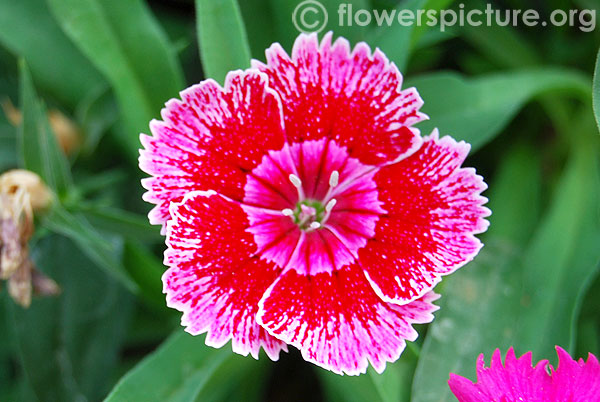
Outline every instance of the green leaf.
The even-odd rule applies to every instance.
[[[109,86],[105,84],[100,86],[93,90],[83,99],[78,103],[75,114],[84,134],[84,139],[81,150],[84,155],[91,155],[95,150],[103,136],[117,123],[119,114],[117,105]]]
[[[22,123],[20,127],[19,146],[24,168],[38,174],[48,186],[60,195],[63,195],[71,184],[70,170],[65,156],[58,146],[56,138],[49,125],[45,108],[37,98],[28,68],[24,61],[21,61],[19,66],[21,85],[20,91],[22,116]]]
[[[9,124],[4,122],[0,122],[0,171],[6,170],[10,168],[15,168],[18,162],[17,157],[17,137],[15,128]]]
[[[195,399],[196,402],[223,402],[227,401],[234,402],[240,401],[249,402],[261,402],[265,400],[264,394],[269,374],[269,369],[274,366],[271,361],[263,356],[257,361],[249,357],[243,357],[233,354],[227,358],[214,372],[198,394]]]
[[[80,204],[73,208],[81,212],[84,217],[97,229],[102,231],[111,233],[135,240],[150,242],[164,242],[164,236],[160,235],[158,228],[149,224],[147,217],[120,209],[112,207],[106,207],[78,203]]]
[[[228,71],[250,67],[250,53],[247,36],[238,5],[236,0],[196,0],[196,9],[198,40],[203,68],[206,77],[212,78],[222,84]]]
[[[526,269],[523,280],[524,298],[528,305],[527,315],[515,321],[519,345],[526,350],[532,350],[538,359],[553,357],[553,346],[557,344],[573,351],[575,339],[574,331],[580,307],[580,300],[588,286],[597,274],[600,261],[600,219],[598,219],[598,205],[600,205],[600,166],[598,162],[598,142],[585,144],[575,138],[576,146],[559,186],[554,201],[545,220],[539,228],[523,259],[523,265]]]
[[[513,69],[531,67],[540,63],[540,59],[537,53],[537,49],[527,41],[527,36],[519,34],[517,30],[510,26],[499,26],[494,20],[492,25],[484,24],[480,26],[472,26],[468,24],[457,28],[461,36],[470,44],[477,49],[491,61],[500,67]],[[471,1],[467,6],[465,12],[472,10],[484,10],[486,7],[486,3],[482,1]]]
[[[99,400],[108,392],[124,340],[133,309],[133,300],[121,286],[94,267],[94,263],[79,251],[72,242],[59,236],[51,235],[39,241],[32,249],[32,256],[37,266],[58,283],[63,292],[58,296],[33,299],[30,309],[23,309],[15,305],[11,300],[7,300],[11,317],[10,324],[15,331],[21,365],[27,376],[31,388],[39,401],[54,402],[85,400]]]
[[[411,24],[407,26],[401,25],[395,17],[389,27],[385,24],[370,31],[365,40],[374,48],[378,47],[385,53],[387,57],[397,65],[400,71],[404,71],[410,55],[412,44],[412,36],[415,28],[415,24]],[[410,10],[415,12],[425,6],[427,0],[407,0],[400,3],[389,15],[393,12],[394,16],[399,12],[403,10]]]
[[[264,59],[264,51],[276,40],[275,29],[275,23],[271,9],[268,1],[262,0],[245,0],[238,3],[247,33],[247,37],[252,39],[248,41],[250,49],[251,57],[259,59]]]
[[[149,120],[159,115],[160,108],[170,98],[176,95],[183,86],[182,72],[173,51],[170,47],[166,37],[143,1],[139,0],[47,0],[50,8],[64,31],[110,82],[114,90],[129,133],[122,140],[129,155],[132,159],[137,157],[139,146],[139,133],[148,129]]]
[[[52,231],[71,239],[89,258],[128,289],[134,293],[139,293],[138,285],[133,281],[127,273],[121,261],[122,253],[122,241],[118,238],[114,237],[110,239],[100,233],[82,216],[78,214],[73,214],[64,209],[60,206],[55,206],[49,214],[44,217],[43,224]]]
[[[410,10],[416,16],[419,11],[438,10],[446,8],[453,0],[404,0],[394,10],[387,11],[387,15],[391,17],[389,26],[385,18],[380,18],[383,24],[371,30],[367,35],[365,39],[372,47],[379,47],[386,55],[391,60],[397,65],[400,71],[404,71],[412,51],[420,38],[430,27],[424,23],[418,26],[416,20],[412,23],[405,26],[399,23],[397,14],[405,10]],[[386,15],[386,10],[378,10],[379,15]]]
[[[509,160],[516,165],[504,167],[497,182],[500,187],[491,196],[495,205],[510,203],[504,208],[493,209],[495,222],[502,222],[497,234],[492,223],[484,249],[474,262],[447,279],[436,320],[432,325],[425,341],[413,386],[413,400],[417,402],[442,401],[454,401],[446,383],[450,372],[475,379],[475,365],[478,354],[483,353],[489,358],[494,349],[499,348],[504,353],[509,346],[515,346],[517,355],[533,350],[534,360],[554,358],[553,345],[559,345],[572,350],[576,335],[574,331],[582,296],[597,272],[600,259],[600,224],[597,214],[597,206],[600,201],[600,181],[596,141],[592,144],[577,144],[561,179],[554,199],[541,224],[536,228],[527,248],[522,247],[535,223],[535,218],[524,216],[524,211],[534,210],[539,203],[539,173],[531,174],[531,168],[539,169],[538,162],[528,162],[524,156]],[[537,161],[533,148],[528,154],[532,161]],[[589,131],[576,131],[585,137]]]
[[[27,62],[37,85],[47,91],[53,96],[69,106],[73,107],[88,94],[89,90],[105,82],[102,76],[72,43],[62,31],[51,15],[45,0],[21,0],[17,1],[0,1],[0,43],[16,55],[24,58]]]
[[[140,286],[140,294],[146,302],[162,311],[166,310],[165,298],[162,289],[162,283],[161,278],[165,268],[161,260],[156,257],[151,251],[142,244],[133,240],[126,240],[123,251],[123,264],[128,273]]]
[[[511,151],[500,167],[496,180],[491,186],[490,207],[493,213],[490,219],[490,226],[484,247],[475,260],[444,280],[443,296],[438,303],[440,307],[425,339],[413,384],[413,402],[436,401],[454,401],[447,384],[449,373],[454,372],[474,379],[476,358],[480,352],[488,355],[497,347],[503,350],[512,344],[505,339],[511,335],[513,322],[510,317],[520,308],[519,299],[521,276],[516,261],[537,223],[541,200],[541,170],[539,158],[532,146],[520,145]]]
[[[406,349],[398,361],[387,365],[385,371],[381,374],[376,373],[372,368],[367,369],[367,375],[353,376],[341,376],[322,369],[317,369],[328,402],[360,402],[364,401],[377,402],[410,402],[410,387],[417,360],[413,352]]]
[[[158,402],[182,402],[206,400],[203,396],[210,397],[215,392],[221,392],[235,389],[239,380],[253,371],[262,364],[248,357],[242,357],[234,354],[227,348],[215,349],[204,345],[204,336],[192,336],[180,330],[170,337],[155,351],[122,378],[104,402],[127,402],[131,401]]]
[[[321,28],[319,35],[322,36],[328,31],[332,31],[335,37],[341,36],[347,39],[353,44],[364,39],[365,35],[369,30],[369,26],[364,26],[357,24],[352,20],[348,23],[349,12],[343,13],[347,10],[372,9],[368,0],[346,0],[342,2],[338,0],[319,0],[318,3],[323,6],[323,9],[312,4],[298,8],[302,2],[301,0],[269,0],[268,3],[273,15],[273,24],[275,28],[276,39],[286,50],[290,51],[295,40],[301,32],[296,28],[294,21],[302,28],[302,12],[308,10],[304,17],[306,24],[319,24],[314,27],[321,27],[322,23],[326,22],[325,26]],[[295,21],[293,18],[295,9],[298,9]],[[341,8],[343,3],[345,10]]]
[[[600,130],[600,49],[597,55],[595,68],[593,82],[593,108],[596,121],[598,127]]]
[[[543,68],[526,70],[515,72],[488,75],[471,79],[465,78],[455,73],[437,73],[410,80],[410,84],[417,88],[425,103],[422,110],[432,119],[418,125],[424,134],[429,134],[435,127],[439,128],[442,135],[450,135],[456,138],[470,143],[473,150],[477,150],[499,134],[526,102],[539,95],[551,91],[566,91],[588,98],[590,85],[586,77],[576,72],[560,69]]]

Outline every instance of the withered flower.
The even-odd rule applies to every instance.
[[[28,307],[31,302],[32,293],[43,295],[54,295],[59,293],[60,289],[55,282],[36,269],[29,256],[28,242],[34,232],[34,213],[48,207],[52,200],[52,194],[39,177],[34,173],[23,170],[12,170],[0,175],[0,278],[8,281],[8,291],[13,300],[24,307]]]

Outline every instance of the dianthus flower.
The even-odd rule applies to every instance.
[[[437,296],[431,290],[439,280],[476,256],[482,244],[473,235],[487,229],[484,182],[472,169],[461,168],[470,145],[433,133],[424,139],[413,125],[427,117],[418,111],[423,103],[415,88],[401,90],[402,76],[380,51],[359,43],[352,51],[346,39],[332,43],[328,33],[319,45],[316,35],[302,35],[296,40],[291,57],[277,43],[268,49],[266,65],[255,60],[251,69],[229,73],[223,89],[211,79],[182,91],[180,100],[170,100],[162,112],[162,121],[151,121],[152,136],[142,136],[141,169],[153,176],[144,180],[145,200],[157,205],[150,213],[150,222],[162,225],[167,235],[166,270],[163,280],[168,305],[183,312],[182,323],[191,334],[207,333],[206,344],[220,348],[231,338],[234,352],[257,357],[261,346],[272,360],[289,344],[298,348],[305,359],[337,373],[358,374],[365,371],[369,363],[379,372],[402,354],[406,340],[415,341],[417,334],[411,324],[431,322]]]
[[[483,354],[479,356],[477,363],[477,384],[465,378],[454,374],[450,374],[449,386],[459,402],[600,402],[600,365],[595,355],[589,354],[587,362],[582,359],[575,362],[566,351],[557,346],[556,349],[559,360],[558,369],[554,369],[547,360],[542,360],[532,367],[532,353],[529,352],[517,359],[512,348],[508,349],[503,366],[500,352],[497,348],[492,356],[490,368],[485,367]]]

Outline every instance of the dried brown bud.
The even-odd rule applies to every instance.
[[[19,304],[24,307],[28,307],[31,302],[32,291],[37,294],[48,295],[58,294],[59,290],[58,285],[35,269],[29,257],[28,242],[33,234],[34,230],[33,211],[47,208],[52,199],[52,194],[39,177],[31,172],[23,170],[13,170],[0,175],[0,278],[8,280],[8,290],[11,297]]]
[[[63,151],[66,155],[70,155],[80,144],[81,138],[81,133],[77,125],[70,119],[61,112],[55,109],[49,111],[48,116],[50,124],[60,146]]]
[[[81,132],[78,126],[69,118],[57,109],[50,109],[48,115],[49,123],[61,148],[66,155],[70,155],[80,144],[81,138]],[[22,118],[22,114],[12,103],[8,98],[2,100],[1,105],[8,120],[12,125],[17,126],[21,124]]]
[[[19,188],[28,194],[32,209],[36,212],[47,208],[50,204],[52,200],[52,193],[42,181],[40,177],[34,173],[26,170],[17,169],[6,172],[0,176],[0,193],[10,195],[16,195]]]

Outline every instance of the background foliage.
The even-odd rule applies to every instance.
[[[274,364],[264,357],[257,361],[232,354],[229,347],[217,350],[204,346],[202,337],[190,337],[179,327],[179,313],[166,309],[161,289],[163,239],[144,217],[150,207],[141,201],[140,172],[137,167],[138,133],[148,131],[148,121],[159,116],[161,105],[183,88],[208,76],[221,81],[228,70],[248,67],[250,57],[264,59],[264,49],[277,40],[289,50],[297,33],[290,19],[298,0],[155,0],[0,0],[0,97],[11,99],[24,115],[17,128],[0,112],[0,171],[20,166],[39,173],[60,198],[50,211],[39,218],[30,249],[38,267],[62,286],[61,296],[35,300],[27,311],[15,305],[3,291],[0,295],[0,400],[5,401],[253,401],[453,401],[446,383],[449,371],[474,378],[476,355],[514,346],[519,354],[532,350],[535,359],[554,358],[553,345],[560,344],[576,356],[600,352],[600,215],[599,138],[593,111],[600,115],[600,102],[592,104],[593,94],[600,96],[600,81],[591,82],[600,35],[566,27],[455,27],[444,32],[426,27],[337,27],[332,17],[327,28],[355,42],[361,40],[382,48],[404,73],[409,85],[418,86],[431,120],[419,125],[425,134],[437,125],[441,132],[472,143],[474,149],[467,165],[476,167],[490,186],[491,227],[483,237],[486,246],[477,259],[444,281],[437,289],[443,296],[433,325],[419,327],[421,335],[381,376],[372,371],[354,378],[336,376],[304,362],[295,350]],[[58,148],[46,109],[58,109],[79,125],[81,138],[77,151],[67,156]],[[459,5],[451,0],[352,0],[354,8],[440,9]],[[600,8],[599,0],[534,2],[543,16],[556,8]],[[493,2],[494,7],[529,8],[532,2],[509,0]],[[331,17],[341,1],[324,0]],[[484,3],[470,2],[467,7],[484,7]]]

